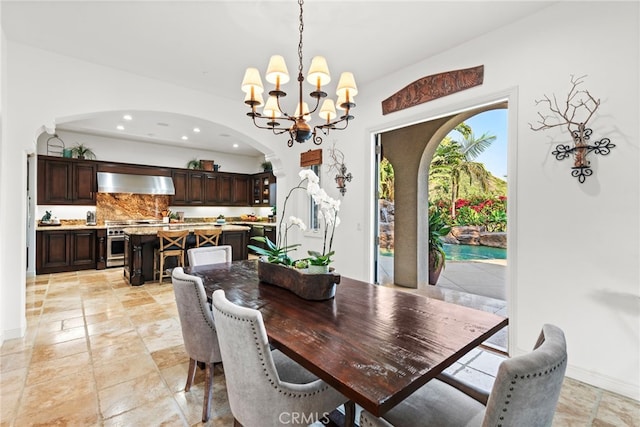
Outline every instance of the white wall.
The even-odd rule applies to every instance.
[[[6,167],[5,164],[4,145],[5,135],[3,123],[5,107],[5,82],[6,74],[5,70],[6,64],[6,40],[2,24],[2,5],[0,2],[0,171]],[[6,301],[4,293],[4,285],[0,283],[0,346],[4,342],[5,332],[5,317],[7,317],[2,302]],[[4,229],[5,210],[0,208],[0,230]],[[4,259],[5,246],[0,244],[0,259]],[[0,261],[0,277],[4,277],[4,266]],[[2,192],[0,192],[0,206],[4,206],[5,199],[3,197]],[[0,190],[3,186],[4,174],[0,173]]]
[[[638,124],[639,24],[637,3],[581,2],[578,9],[574,3],[561,3],[497,31],[405,69],[367,86],[360,84],[354,120],[348,129],[325,138],[324,150],[334,143],[345,153],[347,166],[354,175],[342,204],[341,225],[335,239],[336,268],[346,276],[370,281],[372,270],[372,212],[374,206],[372,166],[373,150],[371,134],[506,97],[510,100],[509,192],[510,208],[510,344],[513,355],[529,351],[543,323],[555,323],[566,331],[569,350],[569,376],[639,399],[639,366],[639,239]],[[39,127],[53,123],[55,118],[97,111],[120,109],[151,109],[175,112],[208,119],[214,117],[245,133],[273,161],[279,189],[279,216],[284,191],[297,183],[300,153],[316,147],[305,143],[287,149],[284,137],[267,136],[247,123],[243,105],[11,43],[7,47],[8,68],[4,134],[12,143],[3,142],[0,220],[4,246],[24,247],[24,234],[20,228],[24,214],[22,194],[24,175],[24,152],[34,151]],[[608,157],[592,157],[595,173],[584,185],[569,176],[570,163],[556,161],[550,154],[555,144],[567,141],[561,131],[532,132],[527,125],[536,119],[534,100],[545,94],[563,95],[569,88],[569,74],[588,75],[584,86],[603,100],[599,112],[592,121],[595,137],[610,137],[617,146]],[[482,64],[486,67],[484,85],[386,116],[381,115],[380,102],[409,83],[427,75]],[[10,250],[0,260],[5,338],[24,329],[24,272],[13,267],[24,264],[24,251]],[[303,196],[292,199],[289,215],[303,216],[307,206]],[[298,233],[305,247],[317,247],[322,242]],[[329,194],[340,198],[328,173],[324,178]],[[586,25],[596,21],[597,32]],[[19,169],[8,173],[9,164]],[[264,141],[273,151],[255,141]],[[10,208],[13,219],[6,220]]]

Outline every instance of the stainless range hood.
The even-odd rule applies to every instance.
[[[138,175],[117,173],[105,172],[97,172],[98,192],[109,193],[128,193],[158,195],[175,195],[175,188],[171,177],[165,176],[158,176]]]

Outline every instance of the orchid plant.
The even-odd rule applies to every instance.
[[[318,176],[311,169],[304,169],[299,172],[300,182],[290,190],[284,201],[283,210],[278,228],[277,243],[272,242],[266,237],[255,237],[251,239],[266,243],[267,249],[252,245],[248,246],[259,254],[267,257],[267,262],[288,265],[301,265],[300,261],[304,261],[310,265],[327,266],[332,262],[331,257],[336,253],[332,249],[333,240],[335,229],[340,223],[338,213],[340,206],[340,201],[330,197],[324,189],[320,188]],[[284,223],[287,204],[293,192],[299,189],[305,190],[319,207],[319,216],[324,227],[322,252],[308,250],[309,257],[294,262],[289,255],[291,251],[296,250],[301,244],[288,244],[288,232],[292,227],[297,227],[304,231],[307,227],[300,218],[290,215]]]

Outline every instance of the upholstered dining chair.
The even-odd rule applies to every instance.
[[[271,352],[261,313],[256,310],[235,305],[227,299],[223,290],[218,290],[213,293],[212,302],[213,310],[224,367],[228,398],[235,424],[239,423],[244,427],[263,427],[287,425],[307,425],[322,420],[338,406],[345,404],[346,419],[344,425],[354,425],[355,405],[337,391],[276,350]]]
[[[185,267],[185,262],[184,255],[186,243],[186,239],[189,233],[189,230],[159,230],[157,233],[159,243],[159,247],[154,250],[154,281],[159,274],[159,282],[162,283],[165,273],[165,260],[170,257],[175,257],[177,260],[177,265],[180,267]]]
[[[205,378],[204,399],[202,415],[202,421],[206,422],[210,416],[210,411],[213,394],[213,382],[214,364],[222,361],[217,335],[212,312],[208,303],[203,284],[200,278],[185,274],[182,267],[175,267],[172,272],[172,283],[179,315],[185,349],[190,358],[185,392],[189,391],[192,385],[198,361],[205,364]]]
[[[192,248],[187,250],[189,266],[195,266],[207,264],[230,262],[232,261],[232,246],[228,245],[222,245],[220,246],[209,246]]]
[[[197,227],[194,231],[194,235],[196,238],[196,247],[213,246],[217,246],[222,230],[219,228],[197,229]]]
[[[489,394],[450,376],[442,375],[431,381],[379,418],[365,411],[361,412],[360,427],[398,427],[409,426],[413,427],[426,426],[451,427],[458,426],[551,426],[558,400],[567,364],[567,354],[564,333],[557,326],[545,324],[533,351],[525,355],[505,360],[500,365],[492,390]]]

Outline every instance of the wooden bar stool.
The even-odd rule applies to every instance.
[[[194,234],[196,237],[196,247],[211,246],[218,246],[219,238],[222,232],[221,228],[209,229],[194,229]]]
[[[186,238],[189,234],[189,230],[179,230],[169,231],[159,230],[157,234],[159,241],[159,248],[155,249],[154,258],[154,281],[156,278],[157,273],[159,273],[159,280],[160,284],[165,276],[164,266],[165,259],[169,257],[177,257],[178,266],[183,267],[185,266],[185,259],[184,255],[186,243]],[[159,262],[159,269],[158,266],[158,260]]]

